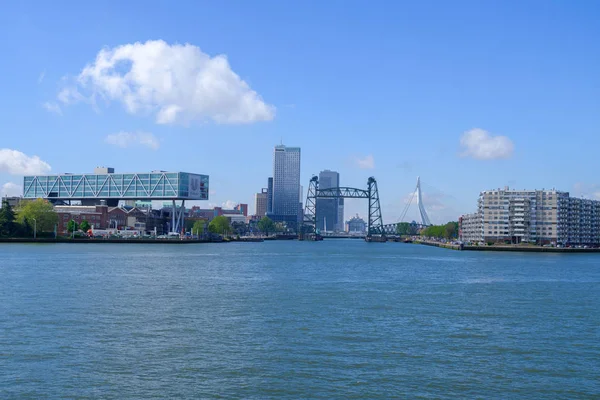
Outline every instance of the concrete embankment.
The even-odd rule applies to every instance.
[[[430,241],[413,241],[413,243],[418,244],[429,246],[437,247],[455,250],[460,250],[460,246],[447,243],[436,242]]]
[[[531,246],[519,245],[502,245],[480,246],[455,245],[453,244],[429,241],[415,241],[412,243],[455,250],[472,251],[486,251],[509,252],[533,252],[556,253],[596,253],[600,252],[600,248],[576,248],[554,247]]]
[[[493,245],[491,246],[463,246],[463,250],[468,251],[492,251],[515,252],[531,252],[554,253],[596,253],[600,252],[600,248],[571,248],[559,247],[561,248],[553,247],[530,246],[510,245]]]
[[[102,244],[113,243],[136,244],[188,244],[211,243],[244,242],[261,242],[265,239],[259,238],[245,238],[233,239],[227,238],[219,240],[220,239],[206,240],[196,240],[164,239],[99,239],[77,238],[73,239],[69,238],[35,238],[0,238],[0,243],[59,243],[82,244]],[[278,240],[275,236],[273,239],[269,238],[269,240]]]

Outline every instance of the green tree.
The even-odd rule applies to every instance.
[[[87,233],[87,232],[91,227],[91,226],[87,220],[84,220],[80,223],[79,228],[81,230]]]
[[[37,200],[27,202],[17,211],[17,222],[24,227],[34,227],[39,232],[50,232],[54,231],[55,226],[58,222],[58,216],[54,209],[52,204],[45,200],[41,199],[35,199]]]
[[[5,198],[2,202],[2,207],[0,210],[0,236],[9,236],[14,234],[16,230],[15,223],[15,214],[12,208]]]
[[[78,230],[78,225],[75,220],[70,220],[67,225],[67,231],[70,233],[72,233]]]
[[[444,227],[444,237],[448,239],[457,238],[458,236],[458,222],[454,221],[450,222],[448,222]]]
[[[436,225],[430,226],[424,229],[421,233],[422,236],[451,239],[456,238],[458,233],[458,222],[452,221],[444,225]]]
[[[203,220],[196,220],[193,225],[192,228],[192,234],[195,234],[200,235],[204,233],[205,221]]]
[[[406,222],[400,222],[402,223],[398,223],[396,227],[396,234],[401,235],[410,235],[411,229],[410,223]]]
[[[268,236],[269,232],[273,232],[275,228],[274,223],[269,217],[265,216],[260,219],[257,225],[258,229],[262,232],[267,236]]]
[[[243,235],[247,233],[248,231],[248,225],[245,223],[240,221],[236,221],[231,224],[231,226],[234,232],[238,235]]]
[[[229,220],[224,216],[216,216],[209,224],[208,229],[211,233],[224,234],[229,231],[230,227]]]

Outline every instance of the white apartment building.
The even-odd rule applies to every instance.
[[[472,214],[465,214],[459,218],[459,236],[462,241],[469,242],[483,242],[483,232],[481,224],[481,218],[479,213],[474,213]]]
[[[460,239],[466,242],[492,242],[552,244],[595,245],[600,244],[600,201],[575,198],[569,197],[569,193],[555,190],[511,190],[507,188],[484,191],[479,194],[477,213],[461,216]]]

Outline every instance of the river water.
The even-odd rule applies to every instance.
[[[521,398],[526,399],[592,398],[600,396],[600,254],[538,254],[461,252],[403,243],[368,243],[358,240],[328,240],[321,242],[284,241],[249,243],[167,245],[85,244],[0,244],[0,399],[76,398],[80,399],[177,398],[314,398],[377,399],[400,398]]]

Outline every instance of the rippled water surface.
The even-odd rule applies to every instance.
[[[0,399],[80,398],[253,398],[531,398],[598,398],[600,394],[600,254],[536,254],[460,252],[403,243],[367,243],[356,240],[335,240],[320,242],[286,242],[168,245],[20,245],[0,244]]]

